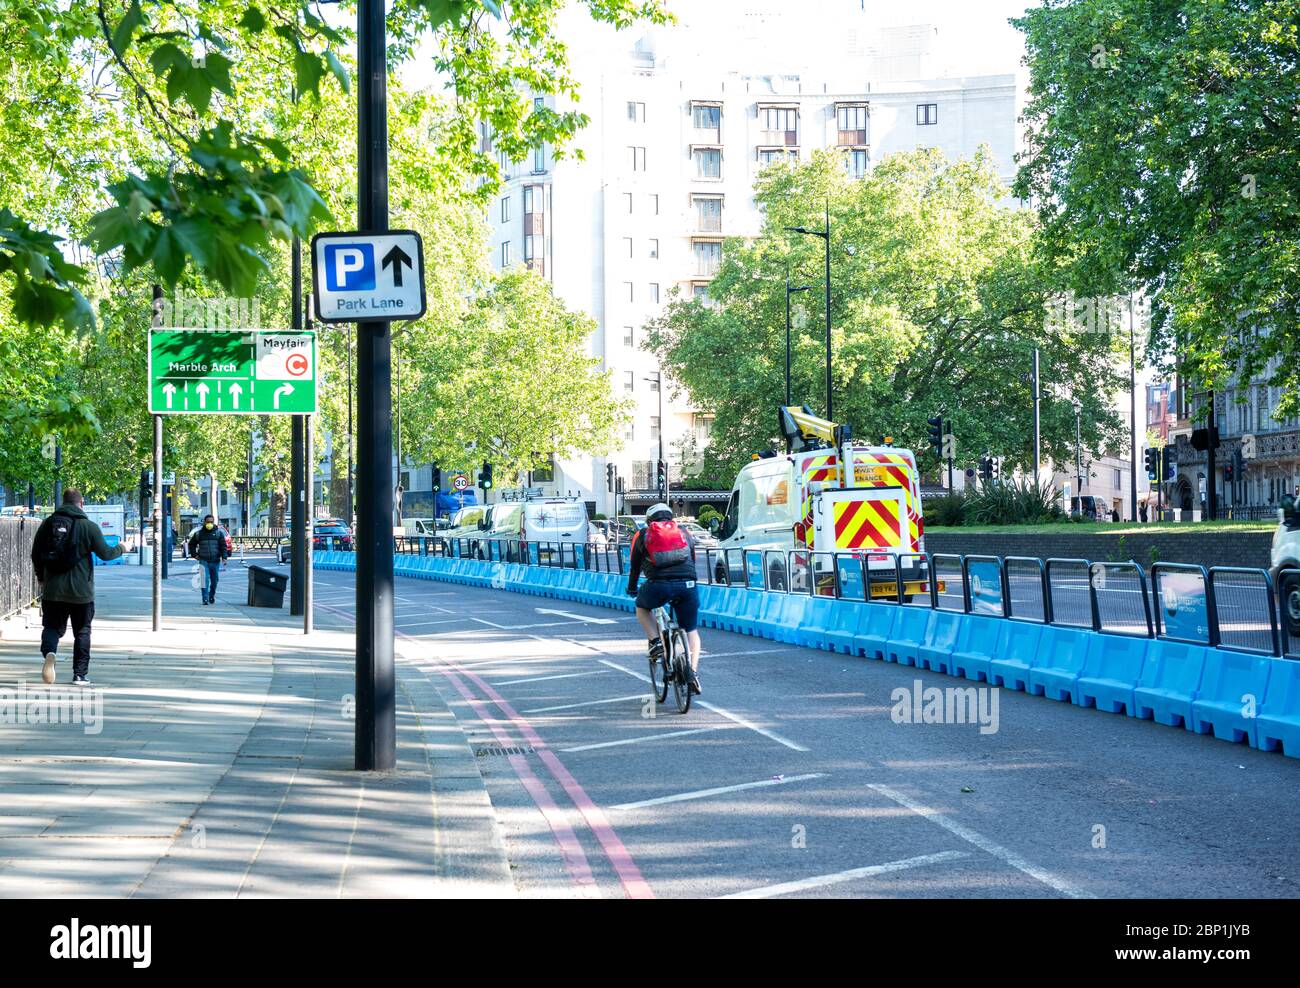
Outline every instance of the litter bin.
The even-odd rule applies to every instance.
[[[288,574],[284,571],[256,565],[248,566],[248,606],[282,608],[284,595],[289,579]]]

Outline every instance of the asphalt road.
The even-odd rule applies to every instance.
[[[474,749],[504,833],[519,889],[532,896],[1041,897],[1293,897],[1300,895],[1300,865],[1293,851],[1300,822],[1300,762],[1171,728],[984,686],[985,713],[997,713],[995,732],[971,723],[899,723],[891,716],[896,690],[973,685],[946,676],[705,629],[701,677],[706,693],[685,717],[650,700],[643,637],[632,616],[584,604],[398,577],[395,606],[400,647],[437,677]],[[316,594],[321,621],[349,621],[354,607],[353,574],[317,571]]]

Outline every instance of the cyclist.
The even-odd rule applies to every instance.
[[[696,582],[694,543],[686,532],[675,523],[671,507],[658,502],[647,511],[645,528],[637,532],[632,541],[627,594],[636,596],[636,615],[648,639],[648,654],[654,661],[663,661],[664,648],[652,610],[671,602],[678,624],[686,634],[690,655],[690,688],[693,695],[702,693],[697,674],[701,641],[697,630],[699,600]],[[644,570],[646,582],[637,590],[638,579]]]

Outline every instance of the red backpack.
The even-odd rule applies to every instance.
[[[690,555],[687,537],[674,520],[649,522],[645,532],[645,545],[650,563],[658,569],[686,561]]]

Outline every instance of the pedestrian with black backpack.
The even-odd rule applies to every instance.
[[[87,517],[83,509],[84,500],[79,490],[69,489],[64,492],[62,505],[41,524],[34,540],[31,557],[41,592],[42,623],[41,650],[44,661],[42,676],[44,683],[51,684],[55,681],[56,650],[70,619],[74,638],[73,663],[73,685],[89,686],[88,676],[92,623],[95,607],[93,554],[106,562],[121,557],[125,548],[120,544],[110,547],[98,525]]]
[[[204,517],[204,524],[191,537],[187,545],[187,551],[191,559],[197,560],[202,570],[202,582],[201,587],[203,604],[214,604],[220,566],[229,555],[223,530],[215,524],[215,519],[211,514]]]

